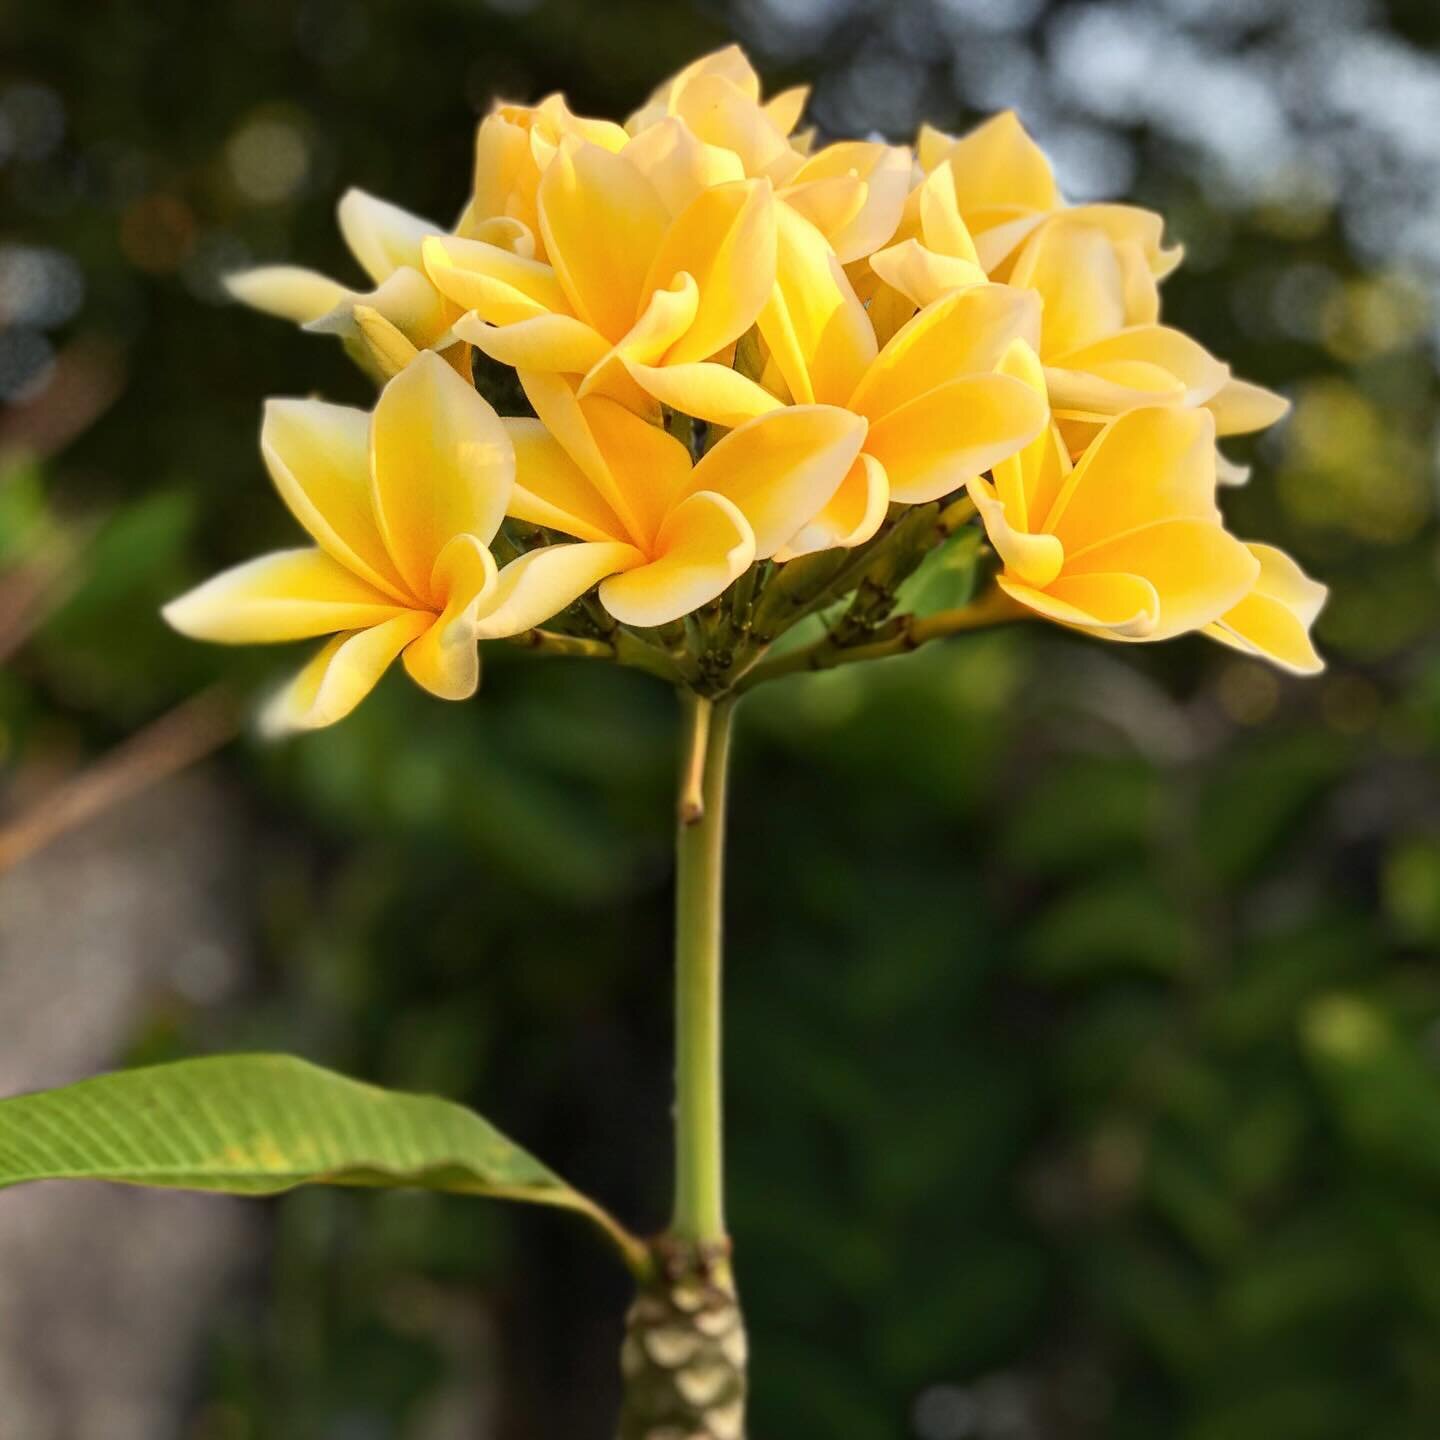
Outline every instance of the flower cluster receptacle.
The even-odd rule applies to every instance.
[[[765,100],[750,62],[733,46],[682,70],[624,124],[577,116],[561,97],[495,107],[478,128],[471,192],[452,230],[354,190],[340,202],[340,228],[372,286],[356,290],[296,266],[269,266],[230,277],[237,298],[340,339],[383,387],[372,417],[314,401],[272,401],[261,440],[273,481],[314,545],[238,566],[169,606],[170,623],[197,638],[234,642],[334,637],[266,713],[272,729],[324,726],[349,712],[395,657],[432,694],[463,699],[477,688],[479,641],[498,638],[556,653],[615,658],[712,697],[800,668],[889,654],[992,620],[1034,615],[1110,641],[1159,640],[1194,630],[1303,674],[1321,666],[1308,633],[1326,592],[1277,549],[1238,541],[1224,528],[1216,495],[1247,473],[1220,454],[1216,438],[1273,424],[1287,408],[1282,398],[1237,378],[1193,339],[1160,322],[1159,284],[1181,260],[1156,214],[1124,204],[1066,205],[1046,157],[1009,112],[958,138],[923,127],[913,147],[818,138],[802,129],[803,89]],[[983,526],[990,563],[974,600],[947,615],[896,614],[899,583],[968,522]],[[511,370],[530,413],[500,417],[474,386],[478,357]],[[804,660],[765,654],[786,628],[820,611],[830,623]]]

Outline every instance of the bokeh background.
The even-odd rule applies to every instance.
[[[755,1347],[755,1433],[763,1440],[1431,1440],[1440,1430],[1440,592],[1435,481],[1440,244],[1440,11],[1428,0],[743,0],[728,6],[622,0],[112,0],[103,6],[8,0],[0,26],[0,1092],[60,1082],[113,1065],[236,1047],[288,1048],[374,1081],[463,1097],[641,1228],[663,1221],[667,1170],[669,818],[676,728],[670,695],[641,675],[494,651],[479,701],[448,708],[394,678],[339,730],[278,748],[221,739],[241,703],[294,664],[292,655],[212,651],[167,634],[155,607],[192,580],[291,536],[255,453],[261,397],[292,392],[369,403],[337,347],[223,303],[216,277],[251,260],[289,259],[350,277],[332,210],[349,183],[448,221],[466,197],[473,119],[493,101],[564,89],[582,111],[623,116],[672,68],[731,37],[749,44],[771,85],[814,81],[813,117],[826,131],[908,138],[921,117],[952,128],[1013,105],[1051,151],[1072,197],[1128,196],[1165,211],[1189,258],[1166,288],[1167,316],[1296,405],[1290,421],[1252,447],[1256,478],[1224,501],[1240,534],[1279,541],[1334,590],[1318,629],[1330,670],[1301,684],[1204,642],[1109,648],[1035,625],[770,689],[743,711],[735,788],[729,989],[732,1212]],[[270,1204],[41,1186],[0,1196],[0,1438],[35,1440],[605,1440],[625,1287],[609,1257],[562,1218],[429,1197],[308,1193]]]

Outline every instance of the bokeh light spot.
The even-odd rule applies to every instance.
[[[249,201],[262,205],[277,204],[293,197],[304,184],[309,174],[311,162],[310,146],[300,127],[288,119],[273,115],[255,117],[242,125],[229,140],[226,151],[229,169],[236,186]]]

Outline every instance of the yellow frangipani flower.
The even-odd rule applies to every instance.
[[[566,138],[588,142],[614,152],[623,148],[629,138],[624,128],[610,121],[578,116],[570,109],[562,94],[552,94],[534,106],[498,103],[477,128],[472,196],[455,229],[458,236],[481,240],[490,236],[489,221],[517,220],[531,236],[532,247],[524,253],[533,258],[545,259],[536,210],[536,196],[541,176]]]
[[[310,331],[338,334],[363,363],[384,379],[400,371],[421,349],[439,349],[462,375],[469,374],[469,349],[450,329],[464,310],[445,297],[427,276],[421,252],[425,238],[446,234],[445,227],[353,188],[339,201],[338,216],[343,237],[374,285],[372,291],[353,290],[308,268],[286,265],[263,266],[229,275],[225,282],[232,295],[251,306],[300,324]],[[545,258],[534,203],[541,175],[566,137],[619,150],[629,138],[619,124],[576,116],[558,93],[533,106],[499,104],[478,126],[472,195],[453,233],[526,259]]]
[[[1211,409],[1221,437],[1265,428],[1287,413],[1286,399],[1231,375],[1230,369],[1184,333],[1159,323],[1159,280],[1179,261],[1180,251],[1163,249],[1161,217],[1131,206],[1100,204],[1064,208],[1047,159],[1008,111],[941,151],[939,131],[922,135],[922,151],[935,161],[907,211],[901,241],[870,258],[872,271],[914,305],[922,306],[956,285],[973,283],[977,268],[1009,284],[1037,291],[1045,303],[1040,345],[1051,404],[1073,449],[1078,449],[1107,418],[1139,405],[1174,403]],[[1222,459],[1221,478],[1235,484],[1245,474]]]
[[[345,242],[375,286],[369,291],[353,290],[310,269],[288,265],[264,266],[227,275],[225,285],[235,298],[255,308],[299,324],[311,331],[339,335],[371,367],[387,378],[422,349],[441,349],[461,373],[468,373],[468,348],[451,334],[451,326],[462,312],[438,292],[424,272],[420,249],[426,236],[440,232],[442,227],[359,190],[351,188],[338,203],[338,220]],[[523,244],[523,237],[514,226],[490,231],[495,244]]]
[[[979,263],[991,278],[1006,279],[1006,263],[1023,241],[1057,215],[1065,214],[1103,230],[1124,254],[1127,267],[1137,258],[1154,281],[1161,280],[1178,266],[1183,255],[1180,247],[1165,248],[1162,243],[1163,223],[1159,216],[1137,207],[1105,203],[1069,207],[1064,200],[1049,161],[1012,111],[1000,112],[960,138],[922,125],[917,141],[917,161],[926,176],[947,169],[958,213],[972,238]]]
[[[635,381],[638,366],[729,370],[709,363],[750,329],[774,284],[775,206],[771,185],[765,180],[737,180],[702,189],[673,217],[658,189],[632,159],[590,143],[566,140],[545,171],[537,192],[538,222],[550,263],[541,263],[484,241],[433,237],[423,245],[426,267],[439,290],[466,311],[455,332],[495,359],[519,370],[580,377],[579,395],[604,394],[643,412],[658,413],[658,406]]]
[[[1009,272],[1008,283],[1040,293],[1044,306],[1040,352],[1052,406],[1060,420],[1076,427],[1094,426],[1137,405],[1167,403],[1204,407],[1214,414],[1218,436],[1244,433],[1274,424],[1290,407],[1283,397],[1232,376],[1229,368],[1182,331],[1158,323],[1158,293],[1147,270],[1136,260],[1125,268],[1122,248],[1100,227],[1078,218],[1078,212],[1053,219],[1022,245]]]
[[[232,641],[337,634],[271,713],[276,725],[321,725],[349,710],[396,655],[435,694],[469,694],[478,680],[477,640],[536,630],[592,590],[620,625],[665,626],[713,600],[755,563],[872,541],[894,505],[922,505],[968,488],[1003,567],[996,583],[1013,602],[1066,625],[1118,640],[1158,639],[1194,629],[1303,673],[1320,666],[1308,634],[1325,592],[1281,552],[1230,537],[1215,506],[1216,483],[1244,478],[1215,448],[1215,437],[1263,428],[1285,413],[1283,398],[1240,380],[1193,339],[1160,321],[1160,283],[1180,261],[1156,214],[1124,204],[1067,205],[1048,160],[1010,111],[957,138],[924,127],[916,150],[872,140],[813,145],[795,131],[808,95],[802,88],[765,100],[756,70],[734,45],[697,60],[660,86],[624,126],[575,114],[559,93],[532,105],[500,103],[477,126],[472,194],[453,232],[354,190],[340,203],[340,227],[375,288],[362,293],[295,266],[266,267],[230,279],[237,297],[342,338],[388,385],[371,416],[316,402],[273,401],[264,428],[266,462],[317,548],[267,557],[215,579],[169,607],[171,622],[193,634]],[[500,420],[473,392],[470,345],[514,370],[536,417]],[[487,549],[502,513],[567,538],[528,550],[497,573]],[[556,629],[571,649],[583,643],[570,615]]]
[[[1051,426],[1019,454],[994,466],[994,481],[972,478],[969,487],[991,541],[1004,566],[996,582],[1013,601],[1045,617],[1103,638],[1128,641],[1160,640],[1209,626],[1241,604],[1254,587],[1262,566],[1254,554],[1224,529],[1216,502],[1214,420],[1206,411],[1169,406],[1136,408],[1109,422],[1073,468],[1056,427]],[[1039,391],[1045,383],[1037,357],[1023,345],[1015,346],[1005,366]]]
[[[1305,575],[1294,560],[1276,547],[1251,542],[1246,546],[1259,564],[1259,573],[1249,594],[1205,629],[1206,635],[1244,652],[1269,660],[1294,673],[1305,675],[1317,673],[1325,667],[1308,633],[1328,597],[1328,588]]]
[[[223,643],[249,644],[334,636],[273,702],[265,715],[268,728],[279,731],[327,726],[351,712],[398,656],[415,682],[442,699],[465,699],[478,686],[477,617],[496,592],[496,568],[488,547],[504,516],[514,481],[514,454],[507,431],[486,401],[434,354],[424,354],[385,387],[373,413],[311,400],[271,400],[260,435],[264,460],[283,500],[315,544],[265,555],[214,577],[166,607],[165,619],[186,636]]]
[[[632,114],[625,127],[635,137],[667,117],[679,118],[702,143],[737,155],[745,176],[770,179],[779,186],[791,181],[805,160],[805,151],[790,138],[808,101],[809,87],[796,87],[762,102],[760,78],[739,46],[732,45],[698,59],[658,87],[647,104]]]
[[[675,409],[712,423],[730,425],[789,403],[838,405],[868,420],[864,447],[832,498],[784,548],[782,559],[824,548],[859,545],[876,533],[891,502],[922,504],[948,493],[1032,439],[1048,420],[1044,396],[996,369],[1014,339],[1037,339],[1040,307],[1034,295],[1005,286],[985,285],[946,295],[915,317],[882,349],[837,257],[817,228],[783,205],[777,211],[779,242],[776,285],[757,322],[769,354],[759,383],[729,371],[720,385],[713,374],[676,369],[635,371],[643,386]]]
[[[870,421],[862,453],[829,504],[791,544],[786,555],[861,543],[875,535],[891,503],[923,504],[949,494],[1030,442],[1049,422],[1045,396],[998,368],[1016,339],[1033,339],[1039,318],[1034,298],[1008,287],[987,285],[948,294],[915,316],[867,363],[853,370],[854,351],[844,358],[852,364],[826,365],[825,352],[843,327],[830,324],[821,334],[811,384],[818,400],[843,392],[854,374],[854,382],[841,404]],[[793,350],[782,363],[794,375],[797,355]]]
[[[567,381],[553,375],[525,375],[526,389],[539,418],[505,420],[515,448],[517,472],[510,515],[576,537],[578,544],[558,544],[529,551],[501,571],[495,599],[480,627],[482,635],[517,633],[562,608],[599,582],[599,600],[618,622],[641,626],[664,625],[714,599],[756,560],[773,556],[828,502],[857,456],[867,428],[864,419],[835,407],[810,405],[779,408],[726,434],[693,466],[687,445],[603,395],[579,399]]]
[[[769,178],[777,185],[779,197],[794,207],[821,230],[845,264],[862,258],[884,244],[896,232],[911,184],[914,158],[908,148],[867,141],[839,141],[813,153],[792,135],[809,95],[808,87],[796,87],[762,103],[760,78],[740,47],[732,45],[699,59],[659,86],[649,102],[630,117],[626,129],[638,140],[666,121],[679,126],[711,157],[707,164],[714,172],[729,167],[719,156],[732,157],[736,172],[722,178]]]

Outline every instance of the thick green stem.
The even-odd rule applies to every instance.
[[[684,694],[685,734],[677,825],[675,1197],[670,1228],[650,1244],[650,1263],[640,1269],[640,1291],[628,1317],[622,1359],[625,1390],[619,1440],[744,1440],[747,1381],[747,1341],[734,1283],[724,1216],[721,1033],[723,862],[727,768],[734,696],[713,699]]]
[[[675,1197],[670,1233],[674,1239],[704,1245],[724,1242],[721,1021],[723,866],[727,774],[733,700],[686,696],[687,750],[677,828]]]

